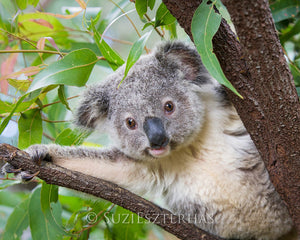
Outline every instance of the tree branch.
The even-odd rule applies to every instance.
[[[267,0],[256,0],[252,1],[244,0],[239,1],[229,0],[223,0],[230,13],[236,28],[240,43],[224,19],[222,19],[221,25],[213,40],[214,51],[227,78],[244,98],[243,101],[231,92],[227,91],[229,96],[262,157],[269,172],[271,180],[287,206],[297,228],[300,234],[300,201],[299,197],[300,187],[300,150],[300,106],[297,94],[278,39]],[[201,0],[190,1],[170,0],[163,0],[166,6],[191,38],[191,23],[193,15]]]
[[[183,240],[221,240],[221,238],[216,237],[198,228],[193,224],[183,221],[183,219],[160,207],[147,200],[144,199],[112,183],[77,172],[66,169],[49,162],[43,162],[40,166],[34,163],[26,152],[22,151],[17,148],[7,144],[0,144],[0,160],[3,160],[9,163],[14,167],[23,169],[32,172],[32,173],[39,172],[38,177],[48,183],[69,188],[96,196],[105,199],[131,211],[159,226]]]

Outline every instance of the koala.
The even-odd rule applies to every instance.
[[[180,41],[160,43],[151,54],[141,57],[130,70],[122,84],[118,87],[124,75],[124,65],[105,80],[88,88],[83,94],[74,120],[79,127],[100,131],[107,130],[113,142],[111,147],[103,148],[70,147],[55,145],[33,145],[27,151],[34,159],[38,158],[72,170],[113,182],[139,195],[157,195],[161,197],[172,212],[184,216],[186,220],[191,221],[202,229],[226,239],[251,239],[274,240],[289,232],[293,224],[288,212],[270,180],[268,173],[258,152],[232,104],[228,99],[224,88],[208,74],[195,48]]]

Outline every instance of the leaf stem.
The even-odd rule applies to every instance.
[[[36,49],[38,50],[0,50],[0,54],[3,53],[41,53],[56,54],[63,56],[67,55],[67,53],[57,52],[59,51],[44,50],[40,50]]]
[[[45,118],[41,119],[46,122],[53,123],[66,123],[71,121],[63,120],[50,120]]]
[[[61,103],[61,101],[55,101],[57,102],[53,102],[48,104],[43,105],[43,108],[53,105],[59,103]],[[79,95],[75,95],[75,96],[70,97],[65,100],[68,100],[79,97]],[[40,108],[38,106],[34,108],[31,109]]]
[[[164,34],[159,31],[157,27],[154,28],[155,30],[161,38],[164,38]],[[148,21],[152,21],[151,20],[147,13],[145,14],[144,15]]]

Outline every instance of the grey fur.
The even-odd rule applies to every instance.
[[[291,229],[292,222],[285,207],[270,181],[268,174],[258,153],[235,110],[228,100],[221,86],[211,78],[203,66],[199,56],[194,48],[181,42],[168,42],[159,45],[153,53],[142,57],[132,68],[118,90],[117,87],[124,75],[124,66],[119,69],[102,83],[92,86],[84,93],[74,121],[80,126],[95,129],[101,126],[110,130],[114,143],[113,149],[91,149],[80,147],[61,147],[56,145],[40,146],[33,146],[27,150],[33,155],[38,151],[48,152],[54,163],[78,171],[114,182],[139,194],[151,193],[160,195],[174,213],[181,214],[195,222],[201,228],[225,238],[246,239],[252,238],[269,240],[277,239]],[[170,150],[161,155],[152,153],[143,126],[144,120],[149,117],[160,118],[170,141]],[[171,100],[175,106],[174,112],[169,115],[164,112],[164,104]],[[128,117],[135,119],[138,127],[133,131],[125,125]]]

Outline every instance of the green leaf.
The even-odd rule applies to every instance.
[[[112,239],[133,240],[137,240],[142,239],[147,236],[146,235],[146,231],[145,227],[146,223],[146,220],[140,217],[136,214],[129,211],[121,207],[117,206],[115,211],[112,216],[111,222],[114,223],[112,227],[112,231],[114,238]]]
[[[28,89],[31,83],[31,81],[29,80],[23,80],[11,79],[7,79],[8,83],[12,86],[18,90],[20,90],[24,92],[26,92]]]
[[[42,183],[41,196],[41,206],[42,210],[44,213],[49,211],[51,211],[50,203],[55,202],[55,204],[58,200],[58,186],[45,183],[45,182]],[[49,213],[45,214],[47,215]],[[51,213],[50,214],[51,216]]]
[[[155,0],[148,0],[148,6],[152,11],[155,5]]]
[[[9,115],[1,122],[0,129],[0,135],[3,132],[10,120],[14,113],[18,107],[27,96],[27,94],[26,94],[22,96],[15,105],[13,109],[11,111]]]
[[[21,116],[18,123],[19,135],[19,141],[18,146],[20,149],[24,149],[28,147],[33,144],[36,144],[41,143],[43,130],[42,127],[42,123],[41,114],[39,109],[31,109],[21,114]]]
[[[94,35],[94,39],[98,47],[102,54],[105,58],[113,70],[115,70],[124,64],[124,61],[119,54],[112,49],[104,40],[105,39],[101,39],[100,35],[97,30],[96,31],[95,25],[93,20],[91,20],[91,27],[93,31]]]
[[[41,194],[41,209],[50,226],[52,231],[58,236],[70,235],[69,233],[64,230],[62,223],[62,217],[61,219],[62,210],[59,202],[58,201],[58,186],[49,184],[48,184],[44,182],[42,183]]]
[[[63,25],[59,21],[56,17],[42,13],[27,13],[18,15],[18,24],[22,27],[18,28],[21,35],[26,36],[29,40],[37,41],[41,38],[46,36],[55,39],[55,42],[59,44],[65,45],[68,34]],[[22,1],[24,0],[19,0]]]
[[[169,25],[165,26],[166,30],[168,30],[170,34],[170,39],[177,39],[177,29],[176,25],[177,27],[177,22],[175,22]]]
[[[161,4],[157,10],[155,18],[155,27],[166,25],[172,24],[172,23],[176,21],[176,19],[169,11],[165,5],[166,4],[161,3]]]
[[[16,206],[11,214],[8,219],[5,228],[3,236],[3,239],[11,240],[16,239],[20,239],[24,230],[29,226],[29,214],[28,210],[29,202],[30,198],[26,198],[26,199]]]
[[[28,2],[28,4],[33,5],[35,8],[39,2],[39,0],[27,0]]]
[[[142,29],[143,32],[147,27],[151,26],[154,27],[155,22],[154,21],[150,21],[150,22],[145,23]]]
[[[135,42],[131,48],[127,59],[126,64],[124,76],[121,82],[123,81],[127,75],[130,69],[140,57],[147,41],[152,32],[153,31],[148,31],[150,32],[145,33],[142,37]],[[121,83],[118,85],[120,86]]]
[[[290,66],[291,72],[293,76],[294,80],[296,86],[299,87],[300,85],[300,71],[298,67],[292,64],[288,65]]]
[[[91,132],[84,132],[77,130],[72,130],[68,128],[69,129],[66,129],[58,135],[59,136],[55,139],[55,143],[61,145],[67,146],[78,145],[82,144],[84,140],[90,133]]]
[[[79,49],[81,50],[76,50],[70,53],[60,60],[51,64],[45,69],[36,75],[28,91],[29,92],[52,85],[61,85],[61,84],[80,87],[85,85],[88,79],[95,64],[98,60],[95,54],[91,50],[87,49]]]
[[[71,110],[66,98],[65,93],[65,89],[64,85],[59,85],[58,92],[58,96],[62,104],[65,105],[68,110]]]
[[[41,198],[41,188],[39,187],[34,190],[31,196],[29,204],[29,220],[32,238],[34,240],[38,240],[42,239],[45,240],[62,239],[64,235],[69,235],[61,229],[57,224],[53,223],[53,218],[58,219],[58,215],[61,213],[54,204],[50,206],[50,202],[52,198],[50,195],[54,193],[44,194]],[[42,205],[46,213],[42,212]],[[52,191],[51,188],[46,190]],[[48,210],[52,212],[50,214],[48,211]],[[49,205],[49,207],[44,205]]]
[[[230,15],[227,9],[224,4],[223,4],[221,0],[217,0],[216,3],[215,2],[217,8],[221,15],[229,24],[232,23]]]
[[[18,6],[21,10],[23,10],[27,8],[27,3],[28,5],[27,0],[16,0],[16,2]]]
[[[300,21],[299,19],[289,31],[284,33],[280,36],[280,40],[282,45],[287,41],[296,35],[300,33]]]
[[[213,52],[212,38],[217,31],[220,25],[221,21],[221,16],[214,12],[213,5],[216,1],[213,2],[213,4],[207,4],[207,1],[203,1],[196,10],[192,20],[192,24],[191,26],[194,42],[204,65],[212,77],[216,79],[217,81],[225,86],[231,90],[236,94],[241,97],[241,96],[227,79],[222,70],[219,63],[217,58]]]
[[[283,0],[279,1],[275,1],[273,5],[272,3],[270,6],[275,23],[280,22],[280,21],[295,17],[300,11],[300,4],[299,0]]]
[[[140,18],[143,18],[143,16],[147,11],[147,5],[148,1],[146,0],[136,0],[135,2],[135,6],[138,14]]]
[[[16,180],[2,180],[0,183],[0,190],[2,190],[8,187],[18,184],[20,184],[20,182]]]
[[[10,112],[13,108],[14,107],[13,104],[7,103],[9,102],[5,102],[1,100],[0,101],[0,114],[6,113]]]
[[[92,22],[92,24],[88,25],[87,24],[87,29],[88,31],[92,31],[92,25],[94,26],[99,25],[98,23],[101,17],[102,11],[102,9],[101,9],[94,18],[90,18],[88,21],[88,22]],[[86,19],[84,15],[84,19],[86,22]],[[100,25],[102,21],[103,22],[102,20],[100,23]],[[73,42],[72,44],[74,44]],[[90,42],[89,44],[91,44]]]

